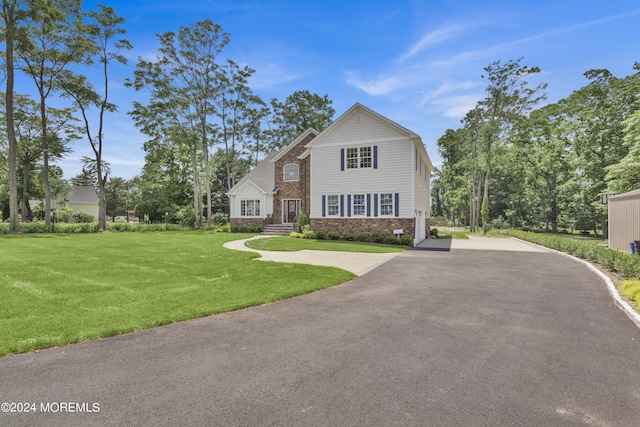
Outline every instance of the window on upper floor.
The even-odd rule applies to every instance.
[[[299,165],[295,164],[288,164],[284,166],[283,171],[283,179],[285,182],[294,181],[299,181]]]
[[[371,168],[373,164],[372,146],[364,146],[366,147],[346,148],[346,163],[347,169],[366,168]]]

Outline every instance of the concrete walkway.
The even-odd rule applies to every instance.
[[[249,239],[237,240],[228,242],[223,245],[225,248],[243,251],[256,252],[262,257],[257,260],[328,266],[340,268],[361,276],[399,255],[402,252],[384,253],[378,254],[347,252],[306,250],[291,252],[257,250],[246,246],[245,242],[255,239],[273,237],[271,236],[257,236]]]

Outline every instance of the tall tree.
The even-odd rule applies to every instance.
[[[505,64],[496,61],[484,68],[488,84],[485,90],[486,98],[478,103],[482,109],[483,125],[481,131],[481,137],[483,141],[486,158],[486,168],[484,176],[483,206],[489,206],[489,187],[494,149],[501,143],[512,128],[518,121],[523,119],[536,103],[545,98],[545,94],[540,94],[547,86],[543,83],[533,88],[529,87],[527,77],[540,72],[540,68],[521,65],[522,58],[515,60],[511,60]],[[486,234],[487,228],[487,216],[483,217],[483,229]]]
[[[578,180],[581,207],[577,209],[586,222],[593,224],[594,234],[600,227],[606,236],[607,205],[599,204],[600,194],[606,192],[607,187],[606,180],[607,167],[617,164],[628,154],[629,147],[624,142],[625,131],[623,123],[640,105],[637,98],[640,91],[640,72],[619,79],[606,69],[588,70],[584,76],[590,80],[589,84],[573,92],[562,104],[565,110],[568,122],[567,128],[572,142],[572,148],[577,157],[577,166],[580,173]]]
[[[218,92],[221,72],[216,58],[229,42],[229,36],[220,26],[207,19],[189,27],[180,27],[178,33],[168,32],[158,35],[160,46],[158,60],[154,62],[139,59],[133,82],[129,80],[128,85],[138,90],[147,89],[150,93],[150,101],[146,107],[141,103],[134,103],[134,110],[130,113],[143,132],[157,140],[162,139],[161,135],[173,134],[175,141],[180,141],[192,147],[191,153],[193,177],[195,226],[201,228],[201,208],[199,164],[201,158],[204,163],[207,204],[211,207],[209,148],[212,143],[215,130],[211,120],[216,113],[214,102]],[[211,226],[211,209],[207,210],[207,225]],[[167,119],[164,123],[157,121],[158,116]]]
[[[104,130],[105,113],[117,111],[117,106],[109,101],[109,70],[112,63],[127,64],[127,59],[121,52],[132,49],[130,42],[125,39],[118,39],[127,32],[122,26],[125,19],[117,15],[112,7],[98,5],[99,11],[92,11],[87,14],[90,21],[85,27],[92,46],[86,50],[91,52],[92,56],[101,68],[102,81],[101,94],[95,91],[92,84],[82,75],[67,73],[63,77],[62,88],[66,95],[72,98],[76,107],[80,110],[84,123],[85,132],[95,156],[94,158],[98,182],[99,210],[99,222],[101,230],[106,230],[106,208],[105,185],[108,178],[108,171],[104,170],[103,154],[104,150]],[[97,130],[94,134],[89,117],[89,110],[95,106],[98,110]]]
[[[51,189],[49,181],[49,168],[50,154],[48,134],[47,111],[47,101],[49,97],[57,88],[57,82],[62,76],[63,71],[71,62],[79,62],[82,58],[86,45],[83,37],[79,34],[78,27],[82,20],[81,0],[32,0],[28,2],[31,19],[25,29],[31,42],[29,48],[21,50],[19,54],[22,63],[21,70],[31,77],[37,89],[39,97],[41,129],[41,138],[43,162],[43,176],[45,195],[45,224],[50,225]]]
[[[220,120],[220,137],[223,141],[226,158],[226,170],[227,190],[231,189],[235,183],[235,166],[236,154],[243,139],[249,130],[250,107],[263,102],[252,92],[248,84],[248,80],[255,71],[247,66],[241,68],[238,64],[229,59],[224,68],[224,73],[220,76],[218,96],[216,100],[217,109]]]
[[[624,120],[623,124],[625,132],[623,139],[629,153],[618,163],[610,165],[606,167],[607,172],[606,179],[608,183],[608,187],[607,192],[617,194],[640,189],[640,108]]]
[[[330,125],[335,114],[335,110],[332,106],[333,101],[329,99],[328,95],[321,96],[317,94],[313,94],[306,90],[294,92],[286,98],[283,103],[274,98],[271,100],[272,116],[273,114],[272,123],[273,127],[269,133],[271,150],[279,150],[285,147],[304,131],[311,127],[320,132]]]
[[[4,56],[6,79],[6,85],[5,96],[6,102],[5,117],[8,148],[8,186],[10,219],[9,232],[16,233],[20,230],[18,219],[17,169],[17,144],[14,127],[14,97],[15,69],[14,54],[17,47],[19,51],[27,46],[26,38],[21,23],[27,15],[24,2],[16,0],[2,0],[2,39],[5,45],[5,52]]]

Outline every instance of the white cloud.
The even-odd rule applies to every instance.
[[[257,70],[251,79],[251,86],[258,89],[266,89],[303,78],[307,74],[305,71],[287,67],[272,62],[257,65],[251,67]]]
[[[433,45],[437,44],[446,40],[457,36],[463,33],[468,27],[467,25],[459,24],[454,24],[434,30],[425,35],[400,56],[399,61],[404,61],[412,57]]]
[[[430,100],[435,99],[443,95],[458,91],[463,90],[471,89],[478,86],[481,83],[467,80],[459,82],[448,81],[442,84],[435,89],[427,92],[425,94],[422,98],[422,103],[426,102]]]
[[[482,94],[476,93],[474,94],[468,94],[439,99],[432,102],[432,104],[444,117],[456,119],[461,119],[471,110],[475,107],[478,101],[482,98]]]

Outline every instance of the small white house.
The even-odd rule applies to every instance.
[[[301,210],[309,213],[312,230],[329,232],[370,233],[376,231],[390,236],[397,232],[411,236],[415,244],[425,239],[430,216],[430,177],[433,167],[421,139],[418,135],[357,102],[322,133],[309,129],[279,153],[269,155],[249,174],[229,191],[232,224],[245,225],[262,225],[262,219],[271,214],[276,224],[290,222],[291,216]]]
[[[55,209],[59,210],[67,207],[72,209],[76,212],[81,211],[85,211],[97,218],[99,214],[99,200],[95,188],[92,186],[74,186],[74,189],[67,199],[60,201],[56,201],[54,205]]]

